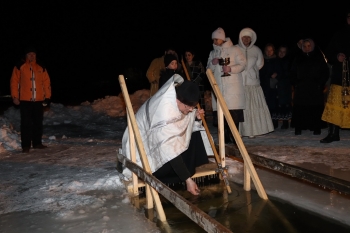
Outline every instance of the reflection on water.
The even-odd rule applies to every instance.
[[[246,192],[240,185],[230,182],[232,193],[228,194],[223,184],[218,183],[202,186],[200,196],[192,196],[183,188],[177,188],[176,191],[182,196],[226,227],[235,233],[244,232],[257,232],[261,233],[270,232],[288,232],[292,233],[313,232],[350,232],[350,227],[315,214],[291,205],[283,201],[271,198],[268,200],[261,199],[255,191]],[[163,232],[189,233],[206,232],[163,197],[161,195],[161,199],[167,219],[166,223],[157,222],[157,224]],[[132,201],[137,207],[142,209],[145,203],[145,199],[141,194],[140,197],[136,197]],[[146,217],[153,221],[157,221],[155,211],[153,210],[144,210]]]

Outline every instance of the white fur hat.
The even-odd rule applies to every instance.
[[[253,38],[253,35],[251,31],[247,30],[243,30],[241,35],[242,37],[245,36],[250,36],[248,37]]]
[[[225,38],[225,33],[223,29],[219,27],[219,28],[215,30],[212,34],[212,39],[220,39],[224,41],[225,41],[226,37]]]

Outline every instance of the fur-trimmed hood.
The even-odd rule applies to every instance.
[[[242,41],[242,37],[244,36],[248,36],[251,37],[251,43],[248,47],[247,49],[250,49],[255,43],[257,39],[257,35],[256,35],[255,31],[254,31],[250,28],[245,28],[240,31],[239,36],[238,43],[240,47],[245,48],[245,46]]]

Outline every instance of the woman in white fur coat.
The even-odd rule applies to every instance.
[[[248,136],[249,138],[253,138],[258,135],[262,135],[274,131],[274,127],[272,121],[261,86],[260,85],[259,70],[264,66],[264,60],[262,52],[255,44],[257,37],[256,33],[250,28],[244,28],[239,32],[238,46],[245,56],[247,61],[246,69],[242,72],[243,78],[243,82],[245,93],[246,107],[243,112],[244,114],[244,122],[240,123],[239,131],[242,136]]]

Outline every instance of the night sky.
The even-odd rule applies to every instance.
[[[185,48],[191,47],[197,52],[197,56],[205,65],[212,46],[211,33],[220,26],[225,30],[227,36],[236,44],[240,30],[245,27],[250,27],[257,32],[257,44],[262,50],[266,43],[273,42],[277,47],[281,44],[286,44],[294,49],[298,40],[302,38],[312,37],[321,49],[325,49],[332,35],[345,24],[345,13],[343,5],[332,0],[333,7],[316,5],[305,1],[259,1],[255,3],[240,1],[210,1],[210,3],[194,3],[199,1],[187,1],[185,5],[180,1],[164,1],[160,4],[150,3],[152,1],[116,1],[112,3],[105,1],[95,2],[87,1],[76,3],[61,1],[49,1],[39,4],[27,1],[22,3],[3,3],[1,9],[1,58],[0,95],[10,94],[9,82],[14,65],[19,61],[25,47],[34,46],[38,51],[37,56],[46,66],[51,78],[53,94],[53,101],[60,102],[91,100],[109,95],[117,95],[120,91],[117,75],[127,73],[127,69],[131,69],[138,75],[140,80],[130,80],[128,86],[130,91],[149,86],[145,73],[152,59],[162,56],[166,47],[173,46],[181,56]]]

